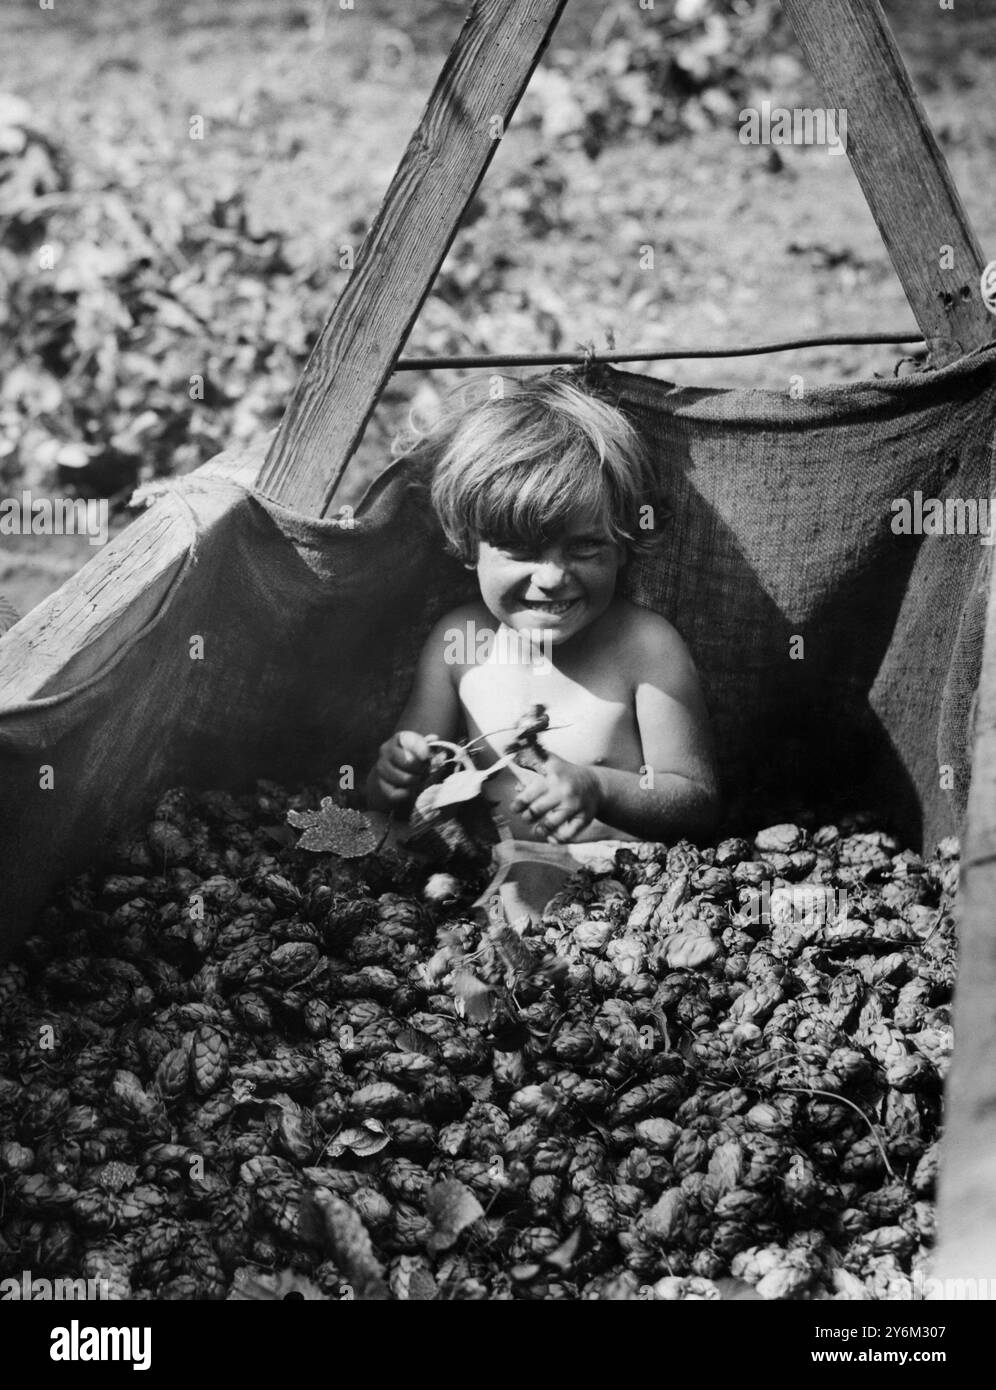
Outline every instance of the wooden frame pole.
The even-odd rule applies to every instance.
[[[959,886],[959,958],[954,1015],[955,1046],[945,1097],[945,1127],[941,1150],[938,1208],[939,1246],[932,1273],[939,1280],[978,1281],[974,1295],[966,1287],[962,1296],[996,1300],[996,1001],[996,934],[993,915],[996,902],[996,566],[990,568],[986,625],[975,716],[975,742]]]
[[[449,56],[375,220],[359,252],[354,271],[325,326],[296,387],[257,482],[259,492],[286,506],[312,515],[325,513],[385,382],[449,248],[464,213],[492,159],[499,142],[567,0],[477,0]]]
[[[846,151],[928,347],[930,364],[939,367],[996,338],[996,320],[988,313],[980,294],[980,279],[986,261],[878,0],[781,0],[829,110],[846,111]]]

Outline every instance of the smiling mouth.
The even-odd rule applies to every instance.
[[[562,616],[577,603],[577,599],[560,601],[542,600],[535,601],[523,600],[523,606],[533,611],[546,613],[552,616]]]

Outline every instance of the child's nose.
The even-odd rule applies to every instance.
[[[567,575],[567,567],[559,557],[545,557],[534,572],[534,580],[541,587],[545,589],[555,589],[563,583]]]

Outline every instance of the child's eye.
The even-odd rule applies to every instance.
[[[596,559],[605,551],[605,543],[598,541],[589,542],[579,542],[569,546],[569,552],[572,557],[579,559]]]

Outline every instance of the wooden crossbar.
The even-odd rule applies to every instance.
[[[985,260],[947,166],[878,0],[781,0],[808,63],[822,87],[827,109],[846,112],[846,152],[928,346],[930,364],[938,367],[996,338],[996,320],[987,312],[979,289]]]
[[[324,328],[294,392],[256,486],[264,495],[308,514],[324,514],[388,376],[496,148],[567,0],[477,0],[445,65],[376,218],[358,254],[355,269]]]

